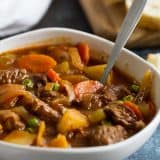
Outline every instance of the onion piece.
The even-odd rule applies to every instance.
[[[61,83],[62,87],[63,85],[66,91],[70,102],[74,100],[75,99],[75,95],[74,90],[72,83],[66,80],[62,80]]]
[[[19,96],[24,96],[26,100],[33,101],[33,95],[29,92],[24,90],[24,86],[23,85],[11,84],[3,84],[5,85],[1,85],[0,88],[0,104],[4,104],[10,101]]]
[[[80,70],[83,70],[84,66],[81,60],[81,57],[80,56],[77,48],[71,47],[71,49],[70,47],[68,51],[71,58],[72,65],[76,68]]]

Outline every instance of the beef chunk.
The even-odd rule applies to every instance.
[[[35,98],[33,102],[29,104],[26,104],[26,108],[30,111],[37,115],[39,118],[49,123],[56,122],[59,120],[60,116],[60,115],[57,111],[52,109],[49,105],[37,98]]]
[[[70,103],[69,102],[68,97],[66,97],[62,94],[56,91],[45,91],[43,88],[39,93],[39,98],[46,103],[49,104],[50,107],[55,110],[59,112],[59,113],[63,113],[63,112],[65,108],[65,106],[69,106]]]
[[[40,99],[41,99],[46,102],[49,103],[54,99],[61,96],[61,94],[59,92],[55,91],[47,91],[43,90],[39,93],[40,95]]]
[[[32,77],[34,84],[35,82],[35,87],[42,86],[43,84],[43,86],[47,83],[48,79],[47,81],[47,76],[43,74],[33,74]]]
[[[134,101],[136,104],[140,104],[144,102],[143,101],[147,98],[146,97],[145,91],[140,91],[135,98]]]
[[[107,101],[109,102],[117,100],[123,98],[125,96],[130,94],[130,92],[127,88],[126,86],[122,85],[118,85],[114,86],[116,85],[113,85],[109,86],[105,86],[101,92],[102,95],[103,93],[103,97],[107,103]]]
[[[80,102],[82,107],[86,108],[87,109],[96,109],[102,107],[106,105],[110,102],[115,101],[122,98],[123,97],[130,94],[130,91],[125,87],[127,86],[122,85],[120,85],[116,86],[112,85],[110,86],[106,86],[103,88],[97,91],[99,92],[95,93],[87,94],[84,94],[82,97]]]
[[[88,109],[96,109],[102,107],[104,105],[103,101],[103,97],[99,94],[94,93],[92,94],[84,94],[81,99],[80,103],[83,108]]]
[[[51,139],[55,136],[56,136],[57,133],[56,126],[52,124],[46,126],[46,131],[44,136],[48,138],[52,138]]]
[[[89,129],[85,130],[81,129],[82,130],[76,130],[72,131],[67,134],[67,138],[72,145],[72,147],[88,146],[89,146],[89,137],[88,139],[89,135]]]
[[[15,113],[9,110],[0,110],[0,123],[3,125],[4,129],[5,130],[10,131],[16,129],[23,130],[25,127],[24,122],[23,124],[20,120],[20,117]]]
[[[113,126],[101,125],[103,126],[97,126],[91,129],[89,136],[89,138],[92,146],[93,145],[97,145],[95,146],[104,145],[113,144],[117,142],[119,142],[127,138],[127,132],[123,127],[119,125]]]
[[[47,81],[47,76],[43,74],[33,74],[31,77],[34,83],[34,92],[37,97],[40,97],[41,96],[41,92],[43,92],[44,87],[46,84],[48,80]]]
[[[118,102],[113,102],[115,103],[111,103],[107,106],[106,106],[105,110],[108,117],[109,117],[117,124],[121,124],[122,126],[129,127],[133,127],[133,126],[138,119],[138,118],[134,112],[128,108],[124,106],[122,106],[124,105]]]
[[[22,82],[22,80],[23,80],[28,77],[27,71],[24,69],[10,69],[6,70],[0,70],[0,84],[18,84]]]
[[[145,123],[141,120],[137,121],[136,121],[134,125],[135,125],[134,129],[135,127],[135,131],[138,131],[144,128],[145,127]]]

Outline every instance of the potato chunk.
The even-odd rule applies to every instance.
[[[57,127],[59,132],[61,133],[65,133],[72,130],[76,129],[80,129],[88,126],[88,122],[87,117],[78,111],[79,110],[73,109],[68,109],[64,114],[59,122]]]
[[[70,146],[70,145],[67,140],[66,138],[67,137],[61,134],[58,134],[58,136],[56,138],[52,139],[50,143],[49,144],[50,147],[64,148],[69,148]]]
[[[101,77],[103,73],[106,66],[106,64],[102,64],[100,65],[88,66],[84,68],[84,72],[88,78],[89,77],[91,79],[96,80],[100,80]],[[111,71],[108,76],[107,81],[106,79],[106,83],[110,85],[112,83],[113,79],[113,71]]]
[[[6,136],[3,140],[7,142],[12,143],[24,145],[29,145],[33,144],[33,140],[34,141],[36,136],[34,135],[36,134],[32,134],[28,132],[24,131],[14,130],[16,131],[13,131]]]

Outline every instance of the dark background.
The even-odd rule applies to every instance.
[[[86,32],[93,33],[91,28],[79,3],[79,0],[53,0],[53,1],[48,11],[43,18],[36,26],[29,30],[31,30],[49,27],[67,27],[69,28],[81,30]],[[132,49],[135,53],[145,58],[146,57],[148,53],[155,53],[160,52],[160,46],[156,48],[150,48],[136,49]],[[2,39],[7,37],[2,37],[4,38],[0,38],[1,39]]]
[[[51,27],[67,27],[84,31],[91,33],[92,33],[92,30],[79,4],[78,0],[54,0],[48,11],[39,24],[38,24],[33,28],[31,30],[40,28]],[[150,140],[137,152],[127,159],[128,160],[156,160],[160,159],[160,134],[157,132],[160,132],[160,128],[159,126],[158,130]],[[160,53],[160,45],[159,48],[154,48],[136,49],[132,50],[137,54],[145,58],[148,53],[155,53],[159,51]]]
[[[82,30],[88,32],[92,32],[92,31],[83,12],[83,11],[80,6],[78,0],[54,0],[47,13],[43,19],[35,28],[50,27],[67,27],[75,29]]]

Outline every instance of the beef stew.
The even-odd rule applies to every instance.
[[[90,47],[85,43],[81,43],[74,45],[70,44],[50,45],[46,45],[35,47],[30,47],[7,52],[0,55],[0,131],[0,139],[7,142],[26,145],[45,147],[56,147],[63,148],[96,146],[113,144],[122,141],[135,134],[146,126],[151,120],[155,114],[156,110],[154,105],[151,99],[150,92],[152,81],[152,72],[149,70],[145,73],[141,83],[136,82],[134,79],[124,74],[114,67],[109,75],[105,85],[101,84],[99,80],[106,65],[103,62],[92,59]]]

